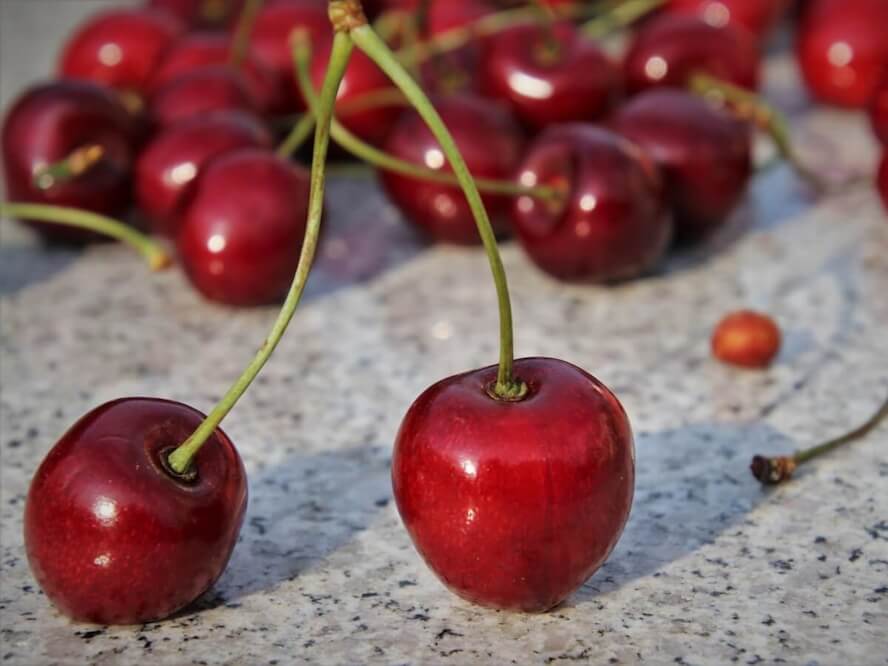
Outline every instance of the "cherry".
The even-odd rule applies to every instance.
[[[151,96],[149,106],[152,119],[157,126],[165,127],[182,120],[193,117],[201,117],[209,112],[238,110],[250,113],[257,111],[257,102],[250,92],[243,77],[236,71],[226,66],[204,66],[184,74],[159,87]]]
[[[221,26],[232,23],[236,20],[240,13],[244,0],[147,0],[147,6],[171,13],[192,28],[205,28]]]
[[[713,355],[721,361],[728,364],[748,368],[763,368],[769,366],[778,353],[781,345],[781,335],[779,327],[768,315],[748,310],[740,310],[724,317],[714,330],[711,342]]]
[[[66,78],[84,79],[110,86],[118,90],[145,95],[149,81],[162,53],[184,30],[183,24],[166,12],[143,8],[109,10],[96,15],[80,27],[66,44],[61,57],[59,68],[61,74]]]
[[[876,185],[885,207],[888,211],[888,149],[882,151],[883,153],[877,175]]]
[[[630,423],[615,395],[591,375],[564,361],[548,358],[529,358],[515,361],[515,375],[526,383],[528,391],[523,399],[513,402],[494,399],[487,392],[497,373],[495,366],[447,378],[427,389],[411,406],[398,431],[392,462],[393,491],[400,515],[421,557],[449,589],[470,601],[495,608],[536,612],[550,609],[568,597],[598,569],[615,546],[629,514],[634,486],[634,454]]]
[[[185,74],[205,66],[212,65],[222,66],[229,65],[231,56],[231,37],[224,33],[214,32],[196,32],[187,35],[173,44],[164,54],[151,80],[151,89],[154,90]],[[239,71],[261,111],[270,112],[279,106],[279,98],[281,93],[276,86],[277,81],[274,75],[248,52]]]
[[[129,177],[136,143],[139,137],[137,124],[113,93],[89,82],[59,81],[37,85],[25,91],[16,101],[7,114],[2,131],[2,150],[7,196],[12,201],[43,203],[83,209],[106,215],[117,216],[128,208],[130,201]],[[73,152],[97,146],[100,150],[100,158],[82,172],[66,179],[43,183],[36,177],[42,168],[67,159]],[[50,240],[61,242],[79,242],[97,239],[96,234],[69,226],[49,224],[40,224],[33,227]]]
[[[634,277],[652,268],[663,257],[672,235],[672,223],[663,199],[660,178],[652,161],[632,143],[607,130],[586,124],[568,124],[548,128],[532,144],[520,169],[519,181],[526,186],[546,185],[563,188],[568,194],[564,201],[552,203],[521,195],[513,206],[513,223],[523,246],[535,263],[553,276],[570,281],[610,281]]]
[[[482,88],[486,94],[506,100],[525,123],[537,128],[560,122],[593,120],[605,114],[617,98],[620,88],[620,74],[616,67],[595,43],[584,38],[578,29],[569,23],[559,23],[550,27],[530,24],[516,26],[489,39],[481,67]]]
[[[250,36],[249,53],[275,77],[275,87],[278,93],[270,111],[281,114],[303,111],[307,108],[296,86],[292,62],[291,35],[298,29],[308,30],[312,45],[328,41],[331,33],[326,4],[323,0],[277,0],[262,7],[256,17]]]
[[[508,112],[493,101],[469,95],[459,95],[438,99],[436,108],[453,136],[473,176],[500,180],[509,178],[521,155],[523,140],[521,130]],[[430,182],[383,170],[380,177],[386,192],[407,218],[437,240],[463,244],[478,244],[480,240],[473,216],[463,193],[458,187]],[[389,135],[384,147],[385,151],[401,159],[438,170],[450,170],[439,144],[416,111],[405,111]],[[485,207],[495,222],[505,214],[510,203],[509,197],[488,195],[484,199]]]
[[[641,94],[624,105],[612,119],[612,128],[636,143],[656,161],[664,175],[664,190],[675,213],[677,234],[685,240],[694,240],[717,228],[742,197],[751,175],[751,132],[749,126],[726,111],[712,107],[703,100],[683,91],[670,89],[654,89]]]
[[[210,162],[196,182],[181,217],[177,244],[185,270],[197,289],[209,299],[233,305],[258,305],[273,302],[283,296],[294,275],[305,230],[310,176],[307,170],[263,150],[242,149],[230,152]]]
[[[741,26],[760,40],[766,37],[785,13],[791,3],[787,0],[668,0],[667,12],[693,14],[699,16],[708,23],[716,27],[721,27],[728,24]]]
[[[625,83],[632,93],[656,86],[685,87],[690,76],[698,70],[734,84],[754,90],[758,86],[760,53],[753,37],[741,28],[731,25],[716,28],[695,16],[666,14],[653,18],[639,29],[625,57],[624,64]]]
[[[870,117],[873,129],[877,137],[883,145],[888,145],[888,66],[886,66],[885,73],[875,91],[870,104]]]
[[[206,117],[196,117],[176,123],[157,134],[141,153],[136,164],[136,194],[140,208],[150,219],[155,233],[172,237],[179,231],[177,214],[184,197],[206,164],[212,159],[235,149],[253,147],[271,148],[271,137],[263,125],[251,116],[238,112],[219,112]]]
[[[885,38],[885,27],[888,23],[888,4],[880,0],[815,0],[807,10],[797,32],[796,55],[803,77],[811,94],[820,101],[846,107],[858,108],[866,105],[876,89],[888,59],[888,42]]]
[[[52,603],[74,620],[106,624],[137,624],[166,617],[192,602],[212,586],[224,569],[235,544],[248,500],[244,469],[236,449],[224,433],[218,429],[195,459],[193,479],[168,472],[163,459],[199,425],[204,415],[184,404],[152,398],[127,398],[103,404],[86,414],[56,443],[38,468],[30,486],[25,509],[24,532],[27,557],[35,578]]]

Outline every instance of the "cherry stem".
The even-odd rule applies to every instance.
[[[253,381],[274,351],[290,322],[301,299],[316,252],[323,213],[325,182],[325,170],[333,105],[353,48],[347,33],[337,31],[334,38],[329,62],[321,91],[317,127],[313,149],[308,210],[305,235],[294,279],[281,309],[265,341],[241,375],[190,437],[172,452],[168,458],[170,466],[176,473],[183,474],[189,469],[196,454]]]
[[[40,190],[48,190],[57,184],[64,183],[84,173],[101,161],[105,153],[104,148],[98,144],[89,144],[76,149],[63,159],[51,164],[41,166],[34,171],[33,184]]]
[[[424,120],[440,145],[462,188],[474,216],[490,265],[497,292],[500,320],[500,356],[497,380],[493,393],[496,398],[503,400],[519,400],[527,393],[527,385],[512,376],[513,354],[513,336],[511,307],[506,276],[493,230],[479,192],[453,138],[429,99],[389,48],[364,20],[363,24],[349,26],[349,34],[356,45],[379,66],[403,93]],[[348,3],[348,0],[331,0],[331,7],[340,2]]]
[[[80,209],[43,204],[8,202],[0,202],[0,215],[18,219],[59,224],[93,231],[107,236],[127,244],[143,256],[152,271],[158,271],[171,265],[172,261],[164,249],[150,238],[131,227],[115,219]]]
[[[580,28],[586,37],[594,39],[601,39],[610,35],[615,31],[628,26],[665,4],[666,0],[619,0],[611,3],[611,6],[600,15],[589,20]]]
[[[700,96],[717,101],[728,108],[736,117],[750,122],[770,136],[781,158],[791,165],[798,175],[808,182],[816,189],[821,191],[828,188],[822,177],[803,164],[794,151],[790,136],[789,124],[785,116],[759,95],[750,91],[702,72],[697,72],[690,77],[688,84],[691,91]]]
[[[432,169],[400,159],[365,142],[351,132],[334,118],[331,127],[331,135],[334,141],[348,152],[365,162],[378,168],[402,174],[416,179],[456,186],[460,185],[458,178],[453,174]],[[305,32],[295,35],[292,41],[294,64],[301,92],[309,107],[309,114],[313,116],[313,110],[317,108],[317,94],[313,87],[310,74],[311,44]],[[483,179],[479,178],[475,182],[479,190],[487,193],[514,196],[531,196],[542,199],[555,200],[562,198],[565,194],[561,190],[548,186],[528,187],[510,180]],[[398,90],[401,100],[405,101],[402,92]],[[285,143],[290,144],[289,137]]]
[[[813,447],[797,452],[790,456],[775,456],[771,457],[759,455],[753,457],[750,467],[753,476],[762,483],[768,485],[775,485],[790,479],[797,467],[837,448],[862,438],[874,429],[884,418],[888,417],[888,398],[871,417],[860,426],[849,432]]]
[[[305,113],[293,124],[292,128],[288,134],[278,147],[276,152],[279,157],[287,158],[293,155],[304,143],[313,132],[315,125],[315,116],[311,113]]]
[[[250,37],[258,14],[265,0],[246,0],[240,14],[232,41],[230,56],[230,64],[235,67],[241,67],[247,55]]]

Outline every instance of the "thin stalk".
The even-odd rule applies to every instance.
[[[512,376],[513,354],[513,335],[511,305],[506,277],[493,230],[479,192],[453,138],[429,99],[389,48],[376,34],[371,27],[365,23],[350,26],[350,35],[355,44],[380,67],[404,94],[427,124],[440,145],[454,172],[464,192],[475,219],[490,265],[497,292],[500,320],[500,357],[496,385],[489,391],[493,397],[504,400],[518,400],[526,394],[527,386]]]
[[[168,459],[169,465],[174,472],[183,475],[189,471],[194,457],[203,444],[215,431],[219,424],[246,390],[270,357],[283,335],[293,316],[301,298],[316,252],[323,211],[325,180],[325,166],[329,141],[329,130],[333,106],[338,89],[352,51],[352,43],[347,33],[337,32],[334,39],[329,62],[321,92],[310,180],[310,192],[305,236],[294,279],[280,312],[263,344],[241,375],[190,437],[170,454]]]
[[[170,257],[162,247],[143,234],[131,227],[115,219],[84,210],[44,204],[0,202],[0,215],[19,219],[60,224],[90,230],[107,236],[127,244],[143,256],[152,271],[158,271],[172,264]]]
[[[103,146],[96,144],[88,144],[73,151],[66,157],[56,162],[42,166],[34,171],[33,182],[38,189],[46,190],[77,177],[86,172],[102,160],[105,154]]]
[[[797,452],[790,456],[777,456],[771,457],[759,455],[754,456],[750,466],[753,476],[763,484],[774,485],[789,480],[796,469],[803,464],[863,437],[873,430],[884,419],[888,416],[888,399],[886,399],[875,413],[860,426],[849,432],[807,449]]]
[[[622,0],[612,4],[610,8],[600,15],[591,19],[581,26],[581,30],[585,36],[594,39],[600,39],[610,36],[615,31],[629,26],[658,8],[664,4],[666,0]]]
[[[313,113],[305,113],[299,118],[283,141],[277,148],[277,155],[284,158],[290,157],[299,149],[312,133],[315,126],[315,117]]]
[[[249,41],[257,15],[264,4],[264,0],[246,0],[239,16],[231,46],[230,59],[230,64],[235,67],[240,67],[244,61],[246,57],[249,45]]]

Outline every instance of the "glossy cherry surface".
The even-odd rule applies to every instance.
[[[166,472],[160,458],[187,438],[202,420],[203,415],[184,404],[152,398],[126,398],[103,404],[83,416],[50,450],[32,480],[25,508],[24,533],[27,558],[36,580],[54,605],[74,620],[106,624],[136,624],[164,618],[189,604],[211,587],[226,566],[240,530],[247,501],[246,477],[241,460],[231,441],[218,429],[195,457],[196,478],[189,483]]]
[[[410,407],[397,435],[392,463],[393,491],[400,515],[421,557],[448,588],[470,601],[495,608],[536,612],[550,609],[568,597],[598,569],[615,546],[629,514],[634,486],[634,450],[629,420],[615,395],[587,372],[565,362],[545,357],[516,360],[514,373],[529,386],[525,399],[510,403],[490,398],[486,388],[496,377],[495,366],[443,379],[425,391]]]
[[[191,281],[203,295],[212,300],[234,305],[258,305],[273,302],[285,295],[294,275],[305,231],[309,186],[309,172],[302,167],[288,162],[269,152],[255,149],[243,149],[228,153],[209,163],[195,184],[193,193],[183,211],[177,243],[182,262]]]
[[[160,127],[167,127],[174,123],[193,117],[202,117],[211,112],[226,111],[240,111],[254,114],[258,108],[258,103],[251,93],[243,77],[236,71],[226,66],[215,65],[202,67],[182,75],[159,87],[151,96],[149,106],[150,115],[154,124]]]
[[[510,178],[521,156],[524,143],[522,132],[509,112],[495,102],[474,96],[459,95],[435,100],[436,108],[453,136],[473,176],[502,180]],[[461,189],[382,170],[379,176],[389,197],[409,220],[437,240],[462,244],[481,243],[477,227],[465,197]],[[437,170],[451,172],[439,144],[418,114],[411,110],[405,112],[389,135],[384,147],[385,151],[406,161]],[[487,210],[497,230],[503,230],[507,224],[504,218],[512,199],[506,197],[486,194],[483,198]]]
[[[872,97],[870,104],[870,117],[873,130],[877,137],[883,145],[888,145],[888,67],[887,65],[884,74]]]
[[[60,59],[59,72],[66,78],[85,79],[121,90],[144,95],[147,91],[147,85],[163,51],[184,31],[184,25],[169,13],[143,8],[135,9],[114,9],[97,14],[80,26],[67,43]]]
[[[632,143],[607,130],[587,124],[571,124],[551,127],[543,132],[529,148],[519,172],[519,181],[527,186],[544,185],[562,188],[568,194],[561,203],[553,203],[527,196],[518,197],[513,206],[513,225],[525,250],[537,265],[550,274],[563,280],[591,282],[620,280],[637,276],[653,268],[664,255],[672,235],[672,220],[664,201],[659,175],[653,162]]]
[[[715,357],[726,364],[748,368],[763,368],[769,366],[780,350],[782,336],[779,328],[772,318],[765,314],[749,310],[741,310],[729,314],[722,319],[714,330],[711,342],[712,352]]]
[[[656,89],[642,93],[625,104],[615,115],[611,123],[612,128],[636,143],[655,160],[664,175],[664,190],[674,211],[678,237],[692,241],[710,232],[719,226],[745,193],[752,172],[751,149],[751,132],[749,126],[725,111],[714,108],[701,99],[684,91],[668,89]]]
[[[147,0],[147,5],[155,9],[168,11],[192,28],[216,28],[236,22],[245,0]]]
[[[796,33],[796,57],[809,92],[820,101],[845,107],[860,108],[868,103],[888,64],[888,42],[884,28],[888,23],[888,4],[882,0],[817,0],[807,9]]]
[[[482,87],[486,94],[502,99],[510,105],[521,120],[536,129],[559,122],[595,120],[608,112],[620,93],[621,77],[618,69],[595,43],[584,38],[578,29],[569,23],[561,23],[551,27],[527,24],[503,32],[490,39],[483,56],[481,70]]]
[[[624,74],[626,86],[632,93],[658,86],[685,87],[691,74],[700,71],[749,89],[754,89],[758,86],[760,55],[755,39],[741,28],[734,26],[714,27],[698,17],[678,14],[665,14],[652,19],[639,29],[624,59]]]
[[[175,124],[157,134],[141,153],[136,164],[136,194],[140,209],[150,218],[153,233],[174,237],[178,230],[178,211],[185,196],[205,166],[211,159],[240,148],[271,148],[271,136],[262,124],[254,117],[238,112],[221,112],[189,119]]]
[[[139,135],[137,124],[111,91],[88,82],[74,81],[59,81],[36,85],[26,90],[15,102],[8,112],[2,127],[2,154],[7,198],[12,201],[42,203],[79,208],[116,217],[128,208],[130,201],[130,177],[135,148]],[[35,174],[39,168],[68,158],[71,152],[88,146],[100,146],[103,152],[101,159],[79,175],[44,188],[38,187],[35,181]],[[48,239],[63,242],[79,242],[98,238],[91,232],[67,226],[41,223],[33,226]]]
[[[730,25],[740,26],[761,40],[767,36],[787,10],[790,4],[789,0],[668,0],[667,11],[674,13],[683,13],[696,15],[715,27]]]

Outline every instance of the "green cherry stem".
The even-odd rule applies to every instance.
[[[612,2],[610,7],[600,15],[591,19],[581,26],[581,30],[586,37],[594,39],[601,39],[610,35],[615,31],[630,25],[650,13],[664,4],[666,0],[620,0]]]
[[[321,91],[311,170],[309,202],[305,236],[294,279],[283,305],[265,341],[241,375],[190,437],[169,455],[168,462],[173,471],[181,475],[187,474],[195,455],[246,390],[270,357],[288,326],[300,301],[313,261],[317,246],[323,211],[325,180],[325,168],[329,139],[329,131],[333,106],[339,86],[352,51],[352,43],[346,33],[337,30],[334,38],[328,66]]]
[[[880,422],[888,416],[888,399],[886,399],[875,413],[863,424],[851,431],[813,447],[797,452],[790,456],[768,456],[756,455],[752,460],[750,467],[753,476],[763,484],[770,485],[775,485],[790,479],[797,467],[807,462],[863,437],[873,430]]]
[[[276,151],[277,155],[284,158],[291,157],[304,143],[313,132],[315,125],[315,117],[313,113],[305,113],[296,121],[288,134],[278,147]]]
[[[125,243],[141,254],[154,272],[172,265],[171,259],[164,249],[148,237],[129,226],[115,219],[80,209],[43,204],[8,202],[0,202],[0,215],[18,219],[67,225],[96,232]]]
[[[244,4],[237,23],[232,41],[232,45],[230,53],[230,64],[236,67],[240,67],[243,63],[246,57],[249,45],[249,41],[257,15],[264,4],[264,0],[245,0]]]
[[[460,185],[458,178],[453,174],[432,169],[397,158],[365,142],[352,133],[334,118],[331,128],[331,135],[334,141],[344,149],[361,160],[378,168],[398,173],[421,180],[456,186]],[[317,94],[313,87],[310,74],[311,48],[309,40],[303,32],[292,39],[294,64],[301,92],[309,107],[309,113],[313,115],[312,110],[317,108]],[[528,187],[512,181],[478,178],[475,182],[479,190],[487,193],[514,196],[528,195],[537,198],[551,200],[560,198],[563,194],[559,189],[545,186]],[[278,151],[283,152],[284,145]],[[288,136],[286,144],[290,143]]]
[[[66,182],[86,172],[103,159],[105,152],[103,146],[96,144],[89,144],[76,149],[59,161],[41,166],[34,171],[33,182],[38,189],[48,190],[58,184]]]
[[[366,22],[357,20],[351,25],[349,34],[356,45],[379,66],[403,93],[427,124],[443,150],[464,192],[475,219],[490,265],[497,292],[500,320],[500,357],[496,384],[489,392],[494,397],[501,400],[519,400],[526,394],[527,385],[512,376],[513,354],[513,335],[511,307],[506,276],[493,231],[479,192],[453,139],[431,102],[418,84],[413,80],[395,55]],[[349,0],[331,0],[331,6],[338,3],[349,4]]]

